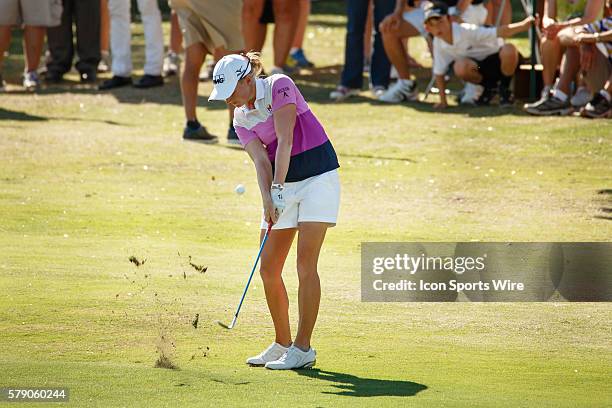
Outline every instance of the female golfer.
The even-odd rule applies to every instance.
[[[241,143],[254,162],[263,203],[262,238],[269,223],[274,224],[262,254],[260,271],[270,312],[275,329],[276,341],[258,355],[247,359],[247,364],[261,366],[271,369],[290,369],[310,367],[315,364],[316,354],[310,342],[318,311],[320,299],[320,284],[317,268],[319,254],[328,227],[335,225],[339,206],[340,187],[337,169],[339,165],[335,151],[323,128],[308,106],[299,90],[290,78],[281,74],[259,79],[262,64],[257,53],[227,55],[216,64],[213,74],[214,89],[208,100],[223,100],[234,107],[234,125]],[[297,334],[293,340],[290,330],[287,293],[282,277],[282,269],[296,232],[298,236],[297,257],[299,320]]]

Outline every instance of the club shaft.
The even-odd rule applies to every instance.
[[[239,303],[231,325],[230,327],[233,327],[238,317],[242,305],[245,298],[253,276],[258,263],[262,252],[269,235],[270,231],[270,226],[266,231],[254,264],[241,298]]]

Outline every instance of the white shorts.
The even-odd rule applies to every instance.
[[[460,18],[466,23],[473,24],[479,26],[484,25],[488,14],[489,13],[483,3],[475,5],[469,5],[466,9]],[[456,7],[449,7],[449,15],[456,10]]]
[[[414,28],[418,30],[422,37],[426,37],[427,33],[424,26],[424,11],[422,7],[417,7],[403,13],[403,17],[405,21],[412,25]]]
[[[298,224],[302,222],[318,222],[331,224],[333,227],[336,223],[339,209],[340,195],[340,186],[338,170],[334,169],[325,173],[297,182],[285,182],[284,187],[283,194],[286,206],[278,221],[271,229],[278,229],[297,228]],[[267,229],[267,221],[262,217],[261,229]]]

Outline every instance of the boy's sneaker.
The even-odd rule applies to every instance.
[[[354,88],[350,88],[340,85],[335,90],[330,93],[330,98],[334,101],[339,102],[349,98],[350,97],[359,95],[360,89]]]
[[[40,82],[39,77],[36,71],[32,71],[24,74],[23,85],[24,88],[28,91],[34,91],[38,89],[40,85]]]
[[[241,145],[241,143],[234,127],[230,126],[228,130],[227,136],[227,140],[228,144]]]
[[[246,361],[247,364],[253,366],[263,366],[270,362],[275,361],[282,357],[288,350],[289,348],[283,346],[275,342],[274,342],[265,350],[259,354],[255,356],[248,358]]]
[[[556,115],[567,115],[571,110],[569,100],[563,101],[549,93],[545,98],[541,99],[538,101],[524,106],[524,110],[530,114],[539,116]]]
[[[499,90],[499,103],[500,107],[505,108],[509,108],[513,106],[514,106],[514,99],[511,91],[509,87],[500,85]]]
[[[466,105],[475,105],[478,100],[483,93],[485,88],[481,85],[467,82],[465,85],[459,103]]]
[[[601,93],[597,92],[590,102],[582,109],[581,114],[582,116],[590,118],[604,118],[609,116],[612,112],[612,105]]]
[[[302,68],[313,68],[314,64],[306,58],[303,49],[300,48],[290,53],[290,57],[294,60],[297,67]]]
[[[390,103],[399,103],[403,101],[416,101],[418,98],[418,93],[417,86],[416,82],[412,80],[402,79],[398,79],[394,84],[389,87],[387,91],[382,94],[378,99],[380,101]]]
[[[483,88],[484,88],[480,96],[479,97],[476,101],[476,105],[481,106],[488,106],[495,95],[494,91],[492,88],[484,86]]]
[[[163,64],[162,75],[166,77],[177,75],[180,71],[180,66],[181,60],[179,55],[174,52],[169,51],[164,59]]]
[[[316,362],[316,354],[315,350],[311,348],[305,352],[301,350],[293,344],[281,357],[274,361],[269,362],[265,364],[265,368],[276,370],[285,370],[292,369],[309,368],[314,366]]]
[[[574,95],[570,100],[571,106],[578,108],[582,107],[589,103],[593,97],[592,93],[585,87],[579,87]]]
[[[386,89],[384,86],[379,85],[371,87],[371,91],[372,95],[377,99],[379,98],[385,93]]]

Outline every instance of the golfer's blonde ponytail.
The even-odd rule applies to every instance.
[[[254,52],[252,51],[245,54],[241,54],[248,58],[252,66],[252,70],[251,71],[255,77],[259,77],[263,70],[264,69],[263,64],[261,60],[261,56],[259,52]]]

